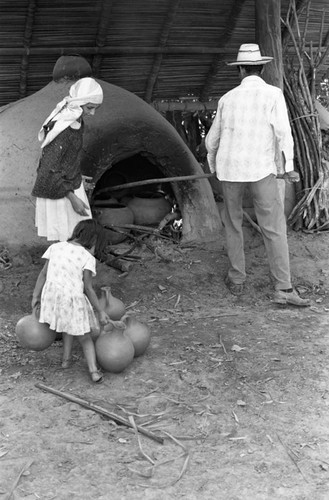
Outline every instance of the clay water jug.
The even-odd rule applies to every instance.
[[[114,201],[100,200],[95,200],[93,207],[95,207],[94,213],[95,217],[104,227],[113,225],[118,227],[116,228],[121,232],[116,232],[110,229],[106,229],[109,244],[117,244],[125,240],[127,236],[121,233],[129,233],[130,229],[122,227],[119,225],[134,224],[134,215],[131,209],[124,205]]]
[[[171,204],[162,193],[154,192],[145,192],[137,195],[127,202],[127,206],[131,209],[134,215],[134,223],[142,225],[158,225],[164,217],[171,211]]]
[[[129,337],[125,333],[125,329],[123,328],[114,327],[110,324],[107,324],[95,342],[96,357],[99,364],[105,371],[116,373],[122,372],[133,360],[135,352],[134,347]]]
[[[126,324],[125,334],[128,335],[132,342],[135,350],[135,358],[143,354],[147,348],[150,342],[151,337],[150,336],[150,331],[147,325],[143,324],[135,318],[131,316],[127,316],[124,320]]]
[[[57,333],[49,328],[48,324],[38,322],[38,316],[36,310],[34,310],[31,315],[27,315],[23,317],[17,322],[15,330],[17,338],[20,343],[24,348],[36,351],[41,351],[46,349],[55,341]]]
[[[112,295],[110,286],[101,287],[101,296],[99,300],[100,304],[103,309],[108,315],[112,320],[116,321],[120,320],[125,313],[125,308],[124,304],[121,300],[117,298]]]

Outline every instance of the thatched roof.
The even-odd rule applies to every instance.
[[[192,96],[203,101],[218,97],[238,83],[235,69],[226,65],[225,61],[235,59],[240,43],[255,42],[255,0],[47,0],[0,0],[0,106],[32,94],[51,82],[54,65],[62,54],[79,54],[85,57],[93,69],[94,76],[130,91],[149,102],[162,99],[177,99]],[[307,35],[315,47],[319,44],[319,32],[322,37],[322,44],[328,41],[326,36],[329,28],[329,13],[325,20],[324,31],[320,33],[322,13],[329,0],[312,0]],[[325,73],[328,62],[328,56],[318,73],[318,79]],[[282,0],[282,17],[285,17],[289,0]],[[304,0],[296,0],[297,6],[303,4]]]

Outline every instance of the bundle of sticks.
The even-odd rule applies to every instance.
[[[316,93],[315,80],[317,70],[322,63],[329,50],[328,44],[329,32],[324,37],[324,11],[319,29],[319,40],[315,49],[312,42],[306,42],[308,25],[310,20],[310,2],[305,2],[303,15],[304,21],[303,28],[298,24],[301,12],[297,12],[295,0],[291,0],[289,7],[285,24],[287,32],[293,43],[294,53],[285,53],[284,90],[291,121],[295,145],[296,165],[300,173],[301,181],[296,193],[297,203],[287,219],[295,229],[303,229],[310,232],[329,230],[329,165],[324,157],[322,149],[322,138],[318,115],[315,106]]]

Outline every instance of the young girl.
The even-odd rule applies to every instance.
[[[103,378],[101,373],[97,369],[94,343],[90,333],[93,328],[98,326],[94,310],[98,316],[99,322],[102,326],[111,320],[102,309],[92,284],[92,277],[96,275],[96,260],[94,255],[99,257],[106,244],[106,235],[102,226],[96,220],[89,219],[78,222],[71,237],[65,242],[53,243],[41,257],[47,260],[39,275],[34,289],[32,301],[32,309],[39,307],[40,313],[39,322],[48,323],[51,329],[63,333],[63,351],[62,368],[70,367],[72,346],[74,336],[77,336],[82,346],[92,381],[101,382]]]

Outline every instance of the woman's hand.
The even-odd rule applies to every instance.
[[[88,216],[89,214],[87,210],[89,209],[88,205],[85,203],[72,192],[70,192],[67,196],[67,197],[70,201],[73,208],[75,212],[82,216]]]

